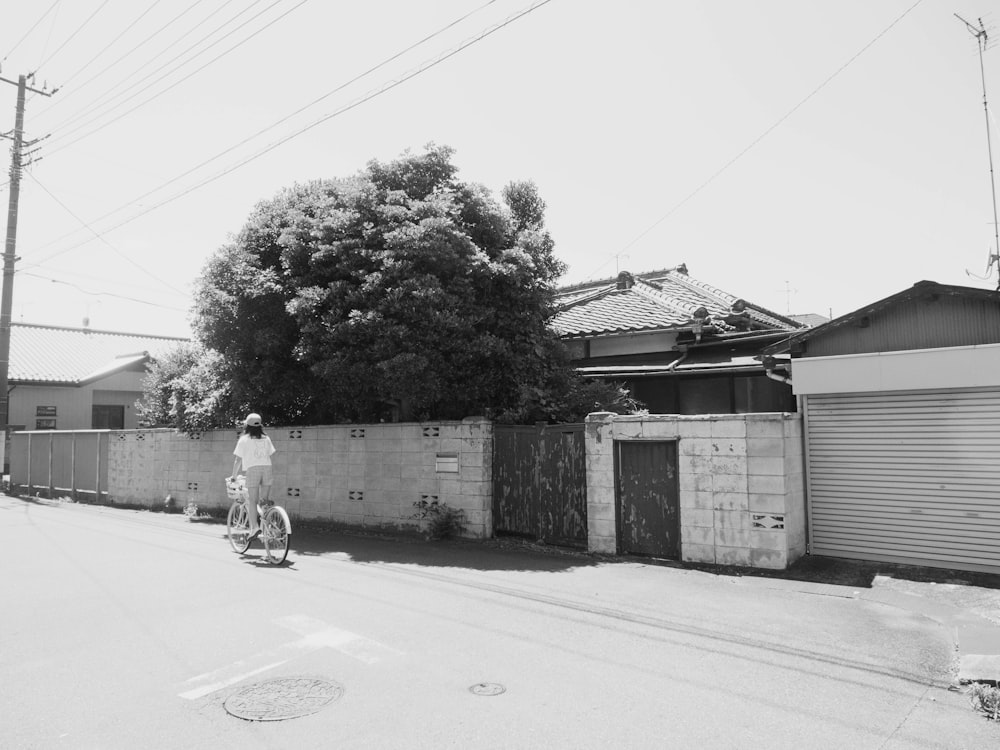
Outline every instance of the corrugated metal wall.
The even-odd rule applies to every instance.
[[[11,485],[32,493],[37,489],[53,494],[63,494],[101,499],[106,498],[108,487],[108,459],[109,435],[107,431],[88,430],[84,431],[17,432],[11,435]]]
[[[867,327],[851,324],[809,340],[804,357],[898,351],[931,348],[965,346],[1000,342],[1000,306],[987,300],[948,295],[942,295],[935,298],[923,298],[904,301],[873,314]]]
[[[1000,387],[988,388],[854,394],[812,395],[805,398],[811,543],[812,554],[877,560],[1000,573]]]

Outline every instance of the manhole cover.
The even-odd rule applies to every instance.
[[[505,687],[497,683],[479,683],[470,687],[469,689],[473,694],[483,696],[493,696],[501,694],[505,692]]]
[[[275,678],[248,686],[226,699],[224,707],[228,713],[239,718],[254,721],[279,721],[308,715],[316,712],[340,698],[344,691],[342,687],[334,682],[308,677]]]

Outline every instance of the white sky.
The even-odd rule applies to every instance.
[[[498,190],[511,179],[532,179],[548,205],[547,223],[571,283],[686,264],[693,277],[776,311],[840,315],[926,280],[993,289],[998,270],[982,280],[993,245],[993,210],[977,42],[953,13],[984,22],[999,43],[985,53],[987,93],[995,110],[1000,108],[1000,18],[989,0],[717,0],[670,2],[663,0],[552,0],[375,98],[342,111],[532,5],[531,0],[368,0],[359,3],[327,0],[44,0],[6,4],[0,35],[3,78],[36,71],[35,86],[62,87],[52,98],[28,98],[26,138],[50,135],[21,183],[13,320],[78,327],[86,315],[95,329],[187,336],[191,284],[210,255],[243,225],[254,205],[294,182],[353,174],[372,158],[387,160],[432,141],[454,147],[461,178]],[[13,129],[16,86],[0,84],[0,132]],[[465,19],[339,91],[340,86],[468,14]],[[1000,128],[991,123],[995,161],[1000,171]]]

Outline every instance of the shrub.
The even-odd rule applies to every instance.
[[[457,509],[436,500],[430,501],[423,499],[412,504],[417,510],[413,517],[427,521],[427,534],[430,539],[443,539],[459,535],[464,530],[465,520],[465,510]]]
[[[974,709],[986,715],[989,720],[996,721],[1000,721],[1000,687],[987,685],[982,683],[973,683],[969,691],[970,701]]]

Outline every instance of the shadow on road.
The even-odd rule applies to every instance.
[[[855,560],[808,555],[795,562],[788,570],[776,571],[726,566],[685,564],[684,567],[727,576],[752,576],[814,582],[855,587],[871,588],[875,576],[880,576],[917,582],[962,585],[993,589],[1000,589],[1000,575],[968,571],[905,565],[883,562]]]
[[[972,586],[1000,590],[1000,575],[976,572],[807,555],[785,570],[769,570],[732,566],[690,563],[627,555],[615,556],[593,554],[582,550],[535,543],[514,537],[502,537],[479,541],[463,540],[429,541],[407,536],[355,534],[343,531],[317,531],[306,529],[293,536],[293,552],[303,556],[342,553],[359,562],[379,562],[486,570],[557,572],[588,566],[616,564],[642,564],[700,571],[721,576],[777,578],[871,589],[876,576],[919,582]]]
[[[768,570],[735,566],[692,563],[624,555],[616,556],[593,554],[582,550],[542,544],[511,537],[502,537],[485,540],[456,540],[428,541],[414,535],[371,532],[299,523],[293,533],[288,565],[294,567],[295,558],[336,554],[344,555],[356,562],[405,564],[442,568],[461,568],[479,570],[560,572],[582,567],[613,564],[642,564],[696,570],[715,575],[773,578],[866,588],[871,588],[876,576],[916,582],[946,584],[1000,590],[1000,575],[986,573],[807,555],[785,570]],[[225,540],[225,519],[200,514],[187,520],[192,523],[220,526],[219,537]],[[53,505],[60,502],[42,498],[7,495],[27,503]]]
[[[468,540],[451,540],[429,541],[414,536],[355,533],[346,531],[315,530],[307,528],[293,533],[291,554],[303,556],[341,554],[356,562],[369,563],[389,563],[440,568],[459,568],[477,570],[560,572],[576,568],[606,563],[608,558],[597,558],[586,553],[553,547],[539,549],[540,545],[529,545],[515,540],[495,539],[478,541]]]

